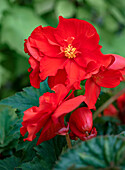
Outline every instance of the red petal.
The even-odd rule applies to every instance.
[[[71,114],[69,121],[69,125],[72,132],[79,137],[75,131],[74,132],[72,128],[73,128],[74,125],[79,131],[79,132],[83,133],[82,134],[86,132],[86,131],[90,132],[92,129],[93,123],[92,112],[86,107],[81,107],[77,109]]]
[[[120,72],[121,71],[113,70],[104,70],[106,71],[101,71],[97,74],[93,76],[93,79],[99,86],[109,88],[113,88],[119,85],[120,84],[120,80],[122,76]]]
[[[85,35],[86,37],[90,37],[94,35],[96,33],[97,33],[95,28],[94,28],[92,24],[88,23],[87,21],[75,19],[74,18],[68,19],[66,19],[60,16],[59,18],[59,22],[58,27],[57,27],[55,32],[55,36],[57,40],[60,44],[64,45],[64,40],[68,40],[66,39],[73,37],[75,38],[78,37],[80,38],[81,34]]]
[[[110,54],[113,55],[115,57],[115,61],[113,63],[109,68],[115,70],[120,70],[125,68],[125,58],[121,56],[114,54]]]
[[[54,76],[49,76],[48,79],[48,84],[50,88],[51,88],[58,84],[62,84],[66,85],[67,83],[67,75],[65,69],[61,69],[63,70],[58,70],[56,75]]]
[[[91,139],[92,139],[92,138],[97,136],[97,132],[95,126],[92,130],[90,135],[86,137],[87,136],[83,136],[79,138],[83,141],[85,141]]]
[[[30,38],[30,42],[31,46],[37,49],[45,55],[51,57],[57,57],[55,56],[59,55],[60,51],[60,46],[53,44],[55,45],[51,44],[50,43],[47,39],[48,38],[44,38],[44,39],[39,41],[34,39]]]
[[[48,76],[55,76],[55,75],[59,69],[62,69],[65,61],[67,59],[63,58],[55,58],[43,57],[45,58],[41,59],[40,64],[40,73],[41,71],[40,76],[41,80],[45,80]]]
[[[76,57],[75,60],[79,65],[86,68],[89,62],[93,61],[98,66],[95,66],[95,68],[102,66],[108,67],[114,60],[114,57],[111,55],[106,55],[102,54],[102,52],[100,50],[101,47],[99,45],[99,47],[94,50],[95,51],[90,51],[90,50],[88,51],[87,49],[83,49],[83,48],[78,51],[82,52],[79,54],[80,55]]]
[[[57,135],[60,128],[61,129],[62,128],[61,124],[57,123],[58,124],[52,123],[54,122],[50,119],[46,124],[42,130],[42,131],[38,140],[37,145],[38,145],[43,142],[51,139]]]
[[[85,98],[85,102],[88,106],[89,109],[95,109],[95,104],[99,96],[101,89],[101,87],[96,84],[93,80],[92,78],[91,78],[87,80],[85,84],[85,95],[83,95],[87,98]]]
[[[84,79],[85,73],[85,72],[84,68],[83,68],[76,64],[73,60],[69,60],[66,65],[65,67],[68,77],[70,84],[69,82],[69,86],[72,86],[74,83],[79,82]]]
[[[59,105],[66,96],[69,92],[70,90],[67,88],[62,84],[57,84],[59,85],[54,86],[52,90],[54,90],[56,94],[56,100]]]
[[[121,73],[123,77],[122,79],[121,77],[121,81],[124,80],[125,80],[125,58],[121,56],[115,54],[111,54],[115,57],[115,59],[114,63],[108,68],[115,70],[119,70]]]
[[[30,76],[30,82],[32,86],[36,88],[40,88],[40,83],[41,81],[39,75],[40,70],[39,72],[40,67],[39,69],[40,65],[40,63],[32,57],[30,57],[29,60],[29,65],[30,63],[32,70],[33,68],[32,73],[31,71],[29,78]]]
[[[41,41],[46,37],[49,41],[54,42],[57,40],[55,39],[54,34],[55,28],[54,28],[50,26],[45,27],[39,26],[38,27],[37,26],[31,34],[31,36],[34,40],[35,39],[39,41]]]
[[[39,60],[41,56],[42,55],[44,55],[42,54],[52,57],[50,56],[54,57],[57,56],[60,52],[60,46],[58,45],[54,36],[54,32],[55,28],[49,26],[47,27],[42,28],[42,26],[38,26],[40,27],[35,28],[30,37],[29,37],[26,46],[27,44],[27,48],[30,54],[35,58]]]
[[[72,111],[80,105],[85,99],[85,97],[81,95],[79,96],[78,96],[72,99],[70,99],[62,103],[55,111],[52,116],[54,120],[55,120],[64,114],[68,113]]]
[[[24,45],[24,49],[25,53],[27,53],[31,56],[38,61],[40,61],[41,57],[42,57],[39,53],[38,49],[35,48],[31,46],[30,41],[30,36],[27,41],[26,39]]]

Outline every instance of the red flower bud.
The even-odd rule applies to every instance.
[[[77,137],[84,141],[85,140],[95,137],[97,134],[97,132],[95,128],[92,129],[93,123],[92,113],[89,109],[85,107],[81,107],[74,111],[70,117],[69,121],[69,125],[71,130],[70,134],[70,138],[76,140],[76,136]]]

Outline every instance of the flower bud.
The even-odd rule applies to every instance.
[[[95,128],[92,129],[93,123],[92,112],[86,107],[83,107],[76,109],[72,114],[70,117],[69,122],[70,130],[71,130],[70,134],[70,138],[76,140],[77,138],[77,137],[84,141],[85,140],[95,137],[97,134],[97,132]]]

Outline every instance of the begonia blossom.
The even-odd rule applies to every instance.
[[[53,88],[53,91],[56,93],[52,93],[48,92],[43,94],[39,99],[39,107],[35,106],[32,107],[24,111],[24,115],[22,125],[23,125],[20,129],[20,131],[23,137],[28,131],[28,136],[24,141],[26,140],[31,141],[35,138],[37,133],[41,130],[42,130],[37,143],[38,144],[42,143],[44,141],[49,140],[57,135],[57,134],[64,135],[68,132],[68,128],[64,126],[64,116],[79,106],[84,100],[84,96],[79,96],[72,98],[71,95],[67,97],[66,97],[69,91],[68,90],[64,85],[60,84],[59,84]]]
[[[31,64],[31,68],[33,71],[31,72],[30,79],[31,85],[39,89],[39,83],[45,79],[50,76],[57,76],[61,72],[59,70],[64,73],[64,77],[66,76],[66,84],[68,81],[68,86],[72,86],[74,83],[78,83],[74,87],[79,87],[78,84],[81,80],[83,80],[89,77],[93,74],[98,72],[101,66],[105,66],[106,67],[110,65],[114,61],[114,57],[111,55],[106,55],[102,54],[101,50],[101,46],[99,44],[99,36],[94,26],[86,21],[72,18],[73,19],[66,19],[62,17],[59,17],[59,23],[56,29],[50,26],[45,27],[39,26],[33,31],[27,40],[25,40],[25,50],[35,61],[35,62],[30,59],[29,63]],[[34,65],[37,63],[37,70]],[[55,83],[59,81],[56,79]]]

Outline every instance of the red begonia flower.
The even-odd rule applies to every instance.
[[[111,55],[105,55],[101,53],[101,47],[99,44],[99,36],[96,30],[93,25],[84,20],[72,19],[66,19],[62,17],[59,17],[59,23],[56,29],[50,26],[44,27],[40,26],[36,28],[25,42],[25,52],[26,52],[35,59],[40,62],[39,70],[40,72],[37,77],[40,77],[40,81],[44,80],[49,76],[54,76],[57,74],[58,78],[58,71],[65,69],[67,76],[68,85],[70,86],[77,82],[77,83],[91,76],[91,75],[99,70],[100,66],[104,66],[106,67],[110,65],[115,58]],[[65,78],[65,72],[64,75]]]
[[[42,131],[38,140],[37,144],[39,144],[43,142],[52,138],[58,134],[62,134],[63,135],[67,133],[68,129],[64,124],[64,115],[73,110],[77,107],[83,102],[84,98],[84,96],[80,96],[72,98],[69,98],[73,95],[70,95],[70,97],[64,98],[67,96],[68,92],[67,88],[64,85],[60,84],[56,86],[52,89],[56,92],[54,93],[50,93],[48,92],[44,94],[39,99],[39,107],[35,106],[32,107],[28,109],[24,112],[23,122],[22,123],[23,127],[21,127],[20,131],[23,137],[28,131],[28,136],[24,141],[26,140],[31,141],[35,138],[37,133],[42,129]]]
[[[72,140],[73,138],[75,141],[77,137],[84,141],[85,140],[90,139],[96,136],[97,134],[97,132],[95,128],[92,129],[93,123],[92,113],[89,109],[85,107],[83,107],[76,109],[71,115],[69,121],[69,126],[71,130],[70,136]]]
[[[98,72],[98,73],[94,75],[89,79],[86,81],[85,86],[85,102],[88,106],[89,109],[95,109],[95,104],[99,96],[101,89],[101,87],[112,88],[113,88],[119,85],[120,83],[120,81],[122,76],[120,71],[116,70],[106,69],[103,68],[103,69]]]

